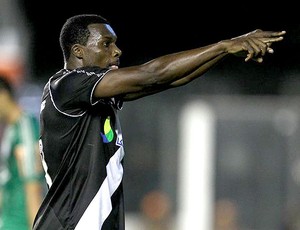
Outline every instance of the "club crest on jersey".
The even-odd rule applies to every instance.
[[[104,133],[100,132],[102,138],[104,143],[110,143],[114,138],[114,132],[112,128],[111,127],[110,120],[110,116],[108,116],[105,121],[104,124],[104,129],[103,127]]]
[[[116,145],[119,146],[123,146],[123,141],[122,134],[117,132],[117,136]]]

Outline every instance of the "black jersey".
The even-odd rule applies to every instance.
[[[33,226],[33,230],[58,230],[62,229],[91,230],[100,230],[125,229],[124,222],[123,191],[122,187],[124,150],[121,130],[116,112],[121,109],[122,101],[115,98],[95,101],[92,96],[95,87],[108,70],[95,68],[82,68],[70,71],[63,69],[50,78],[44,89],[42,98],[40,120],[40,150],[47,182],[49,189],[37,215]]]

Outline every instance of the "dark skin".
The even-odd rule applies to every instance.
[[[260,63],[263,62],[263,57],[274,52],[271,47],[272,43],[281,41],[286,32],[282,31],[277,32],[269,31],[256,30],[241,36],[221,41],[207,46],[162,56],[143,64],[129,67],[118,68],[120,57],[123,54],[116,44],[117,36],[111,26],[106,24],[89,24],[90,35],[86,47],[76,43],[72,47],[70,58],[65,61],[65,68],[70,69],[74,69],[87,66],[97,66],[111,69],[98,84],[94,92],[94,98],[107,98],[119,96],[123,97],[123,101],[128,101],[133,100],[172,88],[184,85],[196,79],[201,76],[228,55],[232,54],[238,56],[244,57],[246,62],[252,60]]]

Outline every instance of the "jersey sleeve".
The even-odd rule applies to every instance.
[[[108,70],[107,69],[91,68],[86,68],[82,69],[77,69],[67,73],[58,79],[51,82],[50,89],[51,94],[53,102],[58,110],[62,111],[61,112],[73,115],[77,115],[85,112],[88,108],[94,104],[92,99],[92,95],[93,91],[97,84],[103,77]]]

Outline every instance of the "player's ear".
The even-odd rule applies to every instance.
[[[71,48],[71,53],[78,58],[81,59],[83,58],[83,51],[84,53],[83,48],[80,44],[74,44]]]

